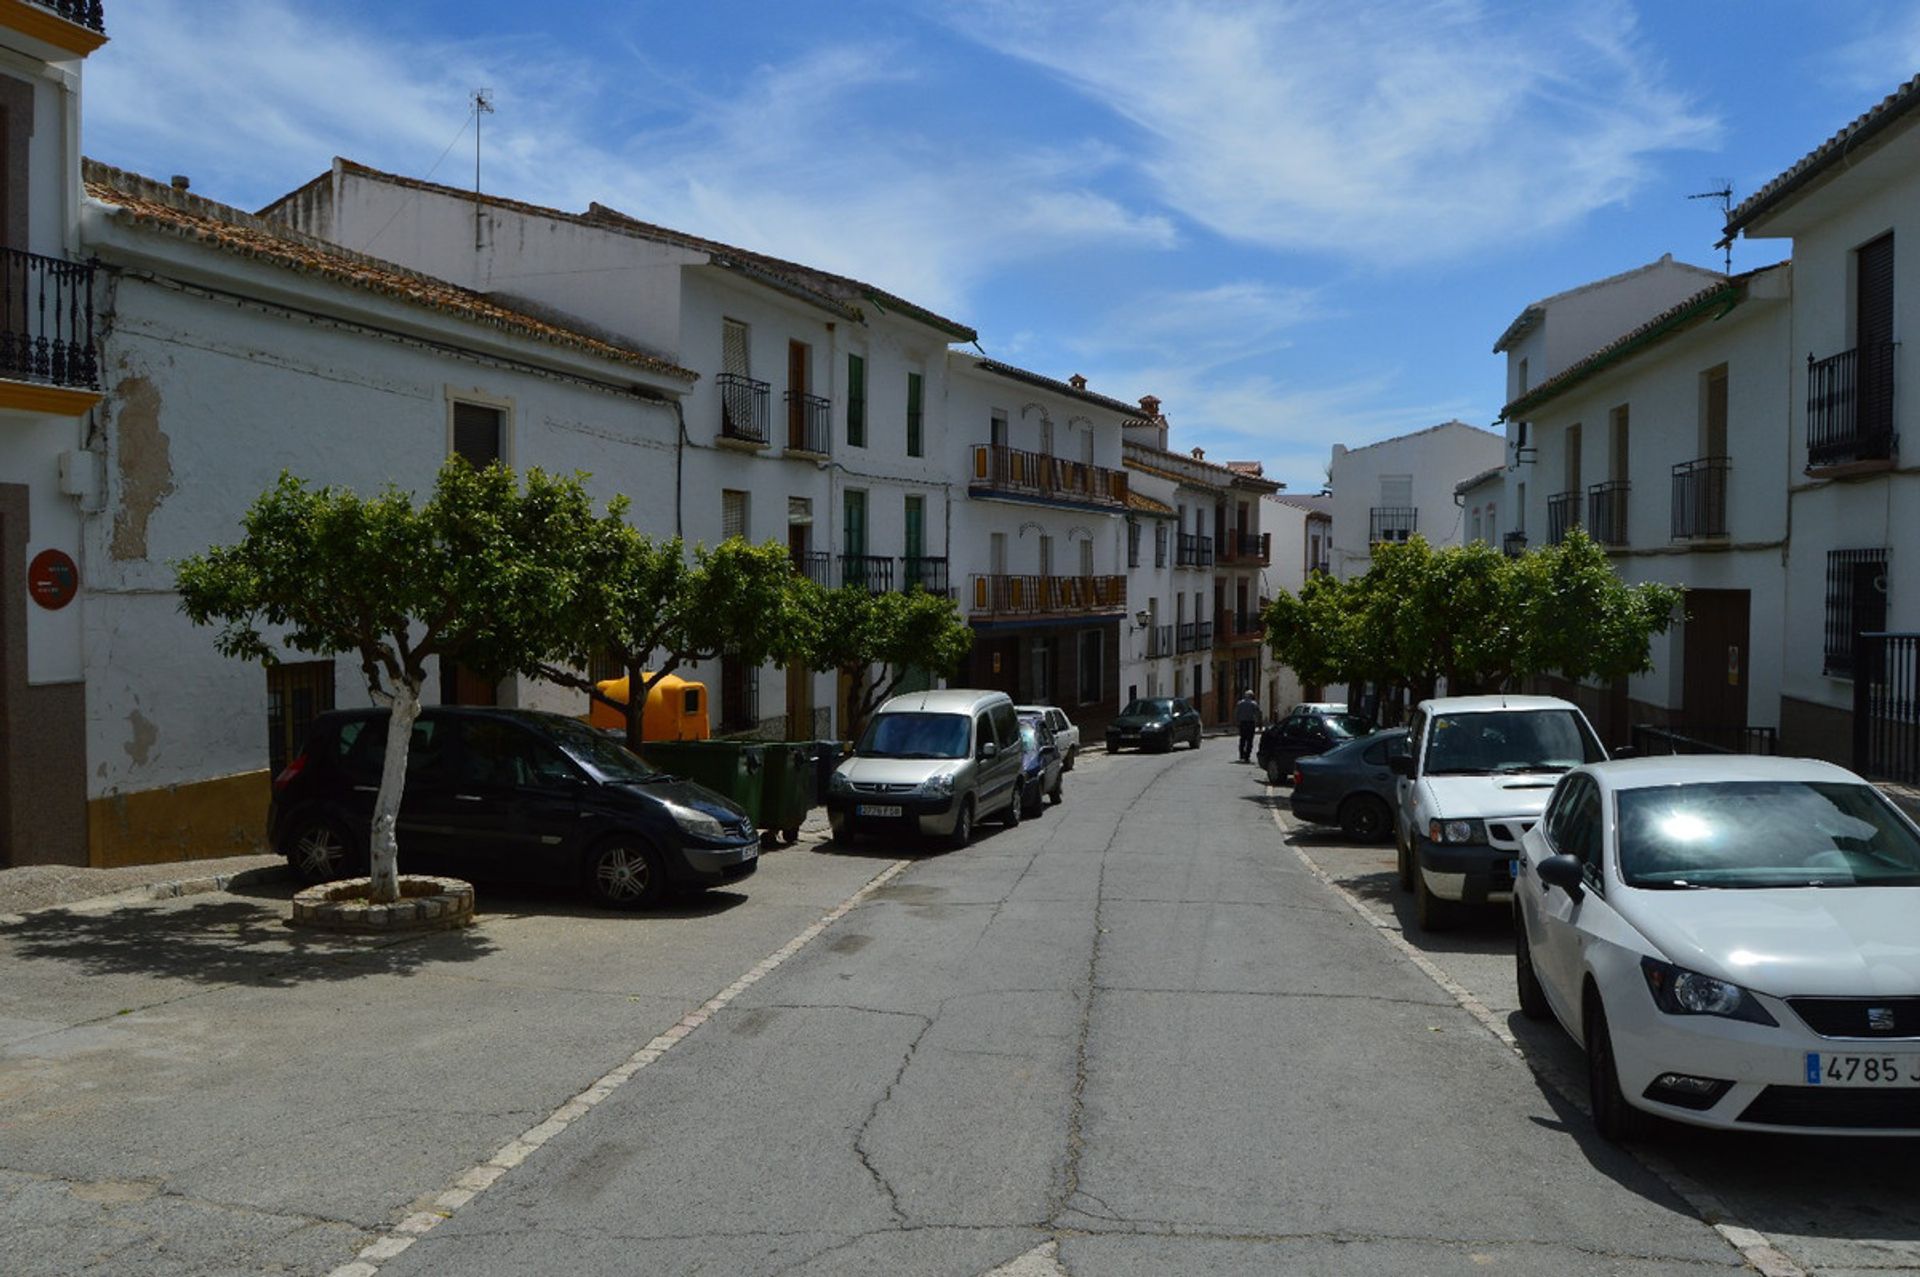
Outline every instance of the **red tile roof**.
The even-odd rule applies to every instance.
[[[1743,202],[1728,216],[1723,244],[1763,214],[1786,202],[1792,195],[1920,105],[1920,74],[1907,81]]]

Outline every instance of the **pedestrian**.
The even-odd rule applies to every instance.
[[[1235,708],[1235,720],[1239,729],[1239,760],[1244,763],[1251,760],[1255,737],[1261,716],[1259,707],[1252,690],[1244,691]]]

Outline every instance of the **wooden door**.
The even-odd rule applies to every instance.
[[[1748,722],[1749,629],[1750,602],[1748,590],[1688,590],[1686,600],[1688,616],[1683,629],[1683,727],[1717,740],[1711,733],[1744,730]]]
[[[804,343],[790,340],[788,368],[788,448],[805,449],[808,442],[806,436],[809,362],[810,348]]]

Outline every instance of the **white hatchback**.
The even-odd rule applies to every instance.
[[[1832,1134],[1920,1135],[1920,830],[1875,788],[1844,768],[1810,760],[1748,757],[1676,757],[1620,761],[1575,768],[1559,780],[1540,823],[1524,837],[1515,871],[1516,973],[1522,1011],[1533,1019],[1553,1015],[1585,1049],[1595,1126],[1611,1140],[1645,1135],[1648,1115],[1726,1129]]]

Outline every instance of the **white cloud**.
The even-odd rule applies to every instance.
[[[1826,80],[1847,91],[1866,96],[1862,110],[1913,76],[1920,65],[1920,10],[1902,9],[1894,12],[1854,15],[1860,35],[1823,56]],[[1845,121],[1834,120],[1831,126],[1836,129]]]
[[[1284,286],[1257,280],[1239,280],[1197,289],[1144,291],[1110,314],[1087,334],[1069,339],[1073,349],[1089,354],[1146,354],[1156,358],[1176,350],[1189,365],[1216,367],[1284,349],[1289,343],[1286,333],[1304,324],[1330,318],[1317,289]]]
[[[989,47],[1047,70],[1131,124],[1139,139],[1138,164],[1169,207],[1227,237],[1272,248],[1326,251],[1389,263],[1443,258],[1561,229],[1593,210],[1629,198],[1656,152],[1716,145],[1719,126],[1682,93],[1663,86],[1656,61],[1638,41],[1631,11],[1617,0],[1572,7],[1494,5],[1485,0],[1381,0],[1370,4],[1232,3],[1225,0],[985,0],[946,14],[955,27]]]

